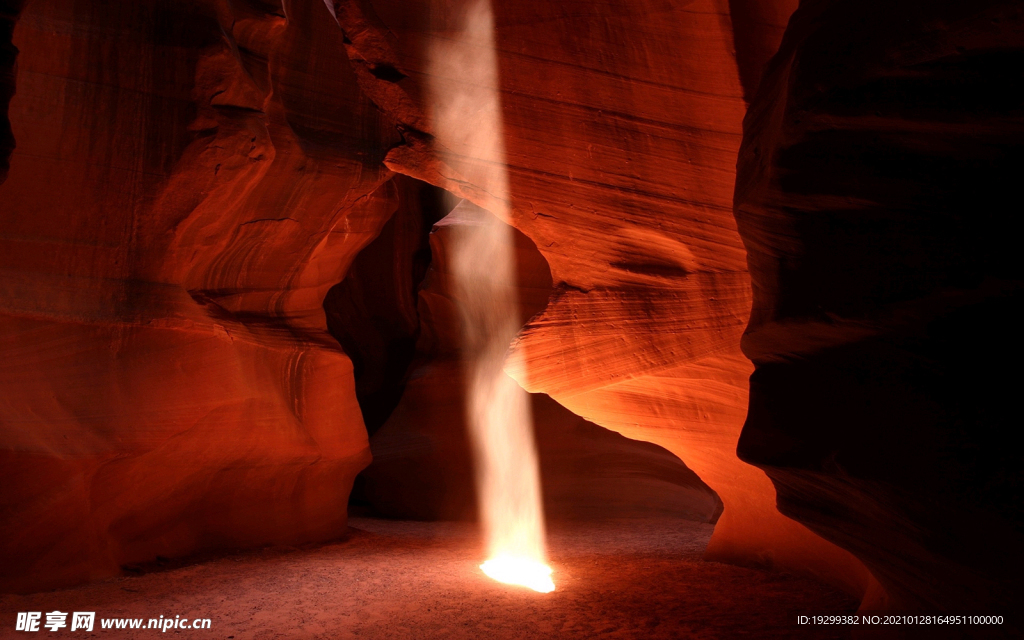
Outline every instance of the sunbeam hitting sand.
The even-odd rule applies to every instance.
[[[490,559],[480,567],[487,575],[501,582],[525,586],[540,592],[554,591],[550,568],[545,564],[544,531],[537,457],[527,393],[501,369],[507,348],[519,329],[517,322],[516,276],[512,229],[495,216],[473,210],[475,206],[465,202],[456,207],[473,217],[472,231],[460,233],[455,244],[454,274],[468,366],[467,416],[475,455],[479,509]],[[488,202],[508,202],[508,179],[506,174],[493,22],[489,0],[474,0],[466,5],[460,28],[430,47],[434,126],[440,138],[459,150],[469,150],[480,161],[462,170],[489,195]]]
[[[16,611],[96,611],[98,618],[147,618],[165,614],[212,619],[212,629],[167,631],[177,640],[224,638],[267,640],[354,640],[370,638],[415,638],[419,640],[510,640],[585,639],[720,640],[740,638],[850,640],[850,627],[838,625],[803,630],[794,625],[796,611],[855,612],[857,600],[815,582],[791,576],[700,560],[713,525],[673,518],[554,523],[549,528],[549,558],[559,577],[559,589],[549,594],[507,587],[482,575],[470,559],[484,544],[473,524],[457,522],[407,522],[356,517],[343,540],[299,549],[280,548],[208,558],[199,564],[169,561],[159,565],[133,567],[129,575],[71,589],[23,596],[0,596],[0,619],[13,620]],[[149,639],[166,636],[146,629],[108,634],[110,638]],[[46,636],[13,631],[13,625],[0,629],[0,638]],[[96,638],[107,637],[97,623]]]

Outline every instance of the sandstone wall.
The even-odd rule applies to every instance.
[[[894,608],[945,611],[956,609],[1014,611],[1021,599],[1021,562],[1022,526],[1022,457],[1014,437],[1018,410],[1015,367],[1020,358],[1021,269],[1016,254],[1017,185],[1024,166],[1024,15],[1020,2],[874,2],[835,0],[802,3],[747,115],[736,190],[736,213],[749,256],[754,295],[753,313],[742,347],[757,367],[751,379],[750,411],[739,445],[740,457],[763,468],[776,484],[779,510],[860,557],[883,584]]]
[[[323,300],[403,201],[393,171],[423,180],[500,213],[535,244],[549,267],[554,294],[513,345],[506,370],[531,391],[545,392],[580,417],[676,453],[720,495],[725,505],[708,557],[809,572],[885,603],[872,572],[897,606],[928,607],[1017,599],[1020,567],[1001,551],[1020,545],[1019,459],[1004,433],[1015,395],[1009,369],[1020,352],[1014,324],[1020,282],[1007,210],[1021,166],[1021,23],[1019,3],[805,1],[789,26],[779,55],[768,65],[794,3],[729,0],[494,3],[510,202],[497,201],[469,179],[480,154],[433,129],[426,88],[434,80],[424,52],[451,33],[464,3],[444,0],[97,2],[82,0],[0,2],[0,77],[0,180],[0,351],[2,589],[37,589],[111,574],[123,563],[214,548],[326,539],[342,530],[351,478],[369,461],[350,360],[327,331]]]
[[[348,51],[366,94],[403,124],[403,144],[391,150],[385,162],[392,169],[443,187],[496,212],[507,211],[508,221],[532,239],[550,266],[556,290],[544,312],[529,322],[513,349],[506,370],[530,391],[545,392],[576,414],[629,437],[655,442],[677,455],[720,495],[725,505],[709,549],[709,557],[811,572],[860,594],[871,584],[870,575],[854,557],[777,512],[773,485],[762,471],[737,459],[735,450],[746,411],[750,364],[737,347],[751,308],[746,259],[732,213],[735,166],[745,108],[741,66],[753,77],[771,46],[748,48],[738,63],[729,3],[723,0],[682,2],[621,0],[587,5],[545,2],[494,3],[494,17],[511,202],[497,202],[469,179],[482,161],[481,150],[466,147],[463,140],[435,137],[425,96],[428,87],[458,81],[458,77],[432,77],[426,51],[451,37],[466,2],[338,0],[333,4],[340,26],[352,36]],[[751,10],[746,26],[767,25],[761,43],[778,37],[789,2]]]
[[[360,476],[355,497],[383,516],[408,519],[472,519],[477,513],[474,466],[466,416],[467,399],[464,381],[464,330],[457,295],[465,289],[453,281],[452,265],[458,253],[455,243],[476,231],[487,233],[491,227],[480,220],[493,214],[464,201],[433,227],[430,237],[432,259],[418,295],[419,339],[402,397],[386,422],[370,438],[374,461]],[[635,518],[659,515],[715,522],[722,507],[719,498],[676,457],[654,444],[630,440],[578,417],[542,393],[531,395],[532,418],[540,468],[545,514],[549,520]],[[520,232],[512,231],[516,268],[515,297],[518,304],[518,324],[524,324],[547,305],[552,283],[547,263],[532,242]]]
[[[321,302],[362,246],[375,236],[395,206],[395,191],[382,164],[383,150],[399,140],[394,125],[360,93],[346,57],[342,33],[320,3],[168,2],[41,0],[27,4],[12,33],[19,53],[9,120],[16,146],[0,194],[0,451],[0,589],[39,589],[109,575],[126,563],[217,548],[327,539],[342,532],[352,477],[369,462],[367,439],[354,393],[351,364],[326,329]]]

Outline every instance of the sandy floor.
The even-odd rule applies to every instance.
[[[176,638],[292,639],[307,638],[729,638],[850,637],[842,629],[809,631],[794,624],[798,614],[853,612],[857,602],[815,582],[698,560],[713,528],[684,520],[630,521],[555,526],[550,533],[550,553],[557,590],[549,595],[493,583],[479,572],[480,542],[472,526],[456,523],[411,523],[352,518],[349,536],[335,543],[300,549],[273,549],[218,558],[187,566],[146,567],[143,574],[113,579],[74,589],[24,596],[0,596],[0,637],[154,637],[162,632],[100,630],[98,620],[91,636],[83,631],[27,634],[14,632],[16,611],[97,611],[97,618],[176,616],[212,619],[212,628],[205,631],[167,630]]]

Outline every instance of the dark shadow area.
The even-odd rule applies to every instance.
[[[0,5],[0,111],[0,160],[0,185],[6,180],[9,168],[9,158],[16,145],[8,115],[8,107],[16,89],[16,62],[18,50],[13,43],[13,34],[15,25],[26,0],[1,0]]]
[[[1021,554],[1005,552],[1024,545],[1023,455],[1013,440],[1019,421],[1018,376],[1011,372],[1024,356],[1018,318],[1024,301],[1024,278],[1013,228],[1024,160],[1024,12],[1019,2],[805,3],[793,18],[787,38],[747,116],[737,178],[737,220],[749,252],[755,309],[743,346],[757,367],[751,378],[749,414],[737,448],[740,458],[764,469],[777,488],[779,511],[858,556],[885,587],[891,608],[923,611],[978,610],[1013,613],[1024,594]],[[1007,618],[1006,636],[1020,635],[1020,621]]]
[[[356,394],[368,432],[371,436],[383,425],[401,398],[409,368],[415,354],[420,324],[417,308],[417,292],[430,263],[429,233],[432,226],[447,213],[445,191],[399,174],[392,179],[399,192],[398,208],[383,228],[378,237],[359,253],[343,281],[329,291],[324,302],[328,328],[352,361],[356,380]]]
[[[677,457],[655,444],[632,440],[578,417],[544,394],[530,394],[538,453],[545,515],[548,521],[567,521],[657,518],[662,516],[715,524],[723,508],[719,497]],[[361,474],[357,497],[373,515],[398,519],[427,520],[474,520],[477,514],[473,459],[462,414],[464,397],[457,372],[441,367],[425,369],[421,378],[412,380],[393,419],[370,440],[375,462]],[[436,392],[443,383],[451,389],[447,394]]]
[[[755,95],[768,62],[778,49],[790,15],[799,4],[799,0],[729,0],[731,23],[733,33],[737,64],[743,89],[744,99],[749,103]]]

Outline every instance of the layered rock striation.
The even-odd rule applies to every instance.
[[[351,479],[370,461],[367,438],[355,396],[351,363],[327,331],[321,302],[361,248],[373,239],[397,205],[397,191],[382,164],[383,151],[400,140],[394,125],[361,93],[344,51],[344,37],[322,3],[84,2],[49,0],[29,3],[12,30],[17,56],[16,90],[7,111],[15,143],[7,179],[0,187],[0,374],[4,391],[0,399],[0,589],[35,590],[109,575],[127,563],[218,548],[323,540],[343,532]],[[11,93],[5,66],[2,91]]]
[[[746,411],[749,362],[739,350],[739,340],[749,315],[750,293],[745,254],[732,213],[735,166],[745,105],[741,68],[750,88],[793,3],[765,6],[710,0],[676,3],[652,0],[580,5],[544,2],[494,3],[493,11],[510,201],[499,200],[473,183],[472,176],[488,163],[489,149],[468,147],[465,138],[434,128],[429,91],[461,81],[457,72],[431,64],[429,53],[452,42],[469,2],[339,0],[333,4],[339,24],[351,36],[348,51],[365,92],[401,125],[404,140],[384,160],[389,168],[444,188],[500,215],[531,239],[550,266],[555,291],[544,311],[529,322],[511,351],[506,371],[530,391],[546,393],[577,415],[629,437],[657,443],[679,457],[719,494],[725,505],[709,549],[709,557],[810,572],[861,594],[873,583],[859,560],[777,512],[773,485],[762,471],[739,460],[734,452]],[[729,5],[744,13],[748,33],[763,25],[758,47],[746,48],[738,61]]]
[[[749,258],[755,303],[742,348],[757,366],[750,383],[750,410],[739,444],[739,456],[767,471],[777,489],[779,510],[861,558],[883,585],[893,608],[936,611],[967,610],[1014,611],[1021,598],[1021,566],[1022,524],[1022,456],[1011,435],[1018,410],[1013,365],[1023,354],[1016,320],[1024,292],[1012,234],[1016,189],[1024,164],[1024,12],[1019,2],[851,2],[837,0],[802,3],[747,115],[736,190],[736,215]]]
[[[1020,458],[1005,434],[1015,395],[1007,368],[1020,351],[1013,322],[1021,284],[1006,209],[1021,168],[1022,32],[1019,2],[809,0],[796,12],[770,65],[794,1],[723,0],[494,3],[493,26],[509,195],[489,193],[474,177],[495,159],[435,122],[432,109],[445,86],[462,81],[456,68],[431,66],[429,52],[446,47],[468,4],[453,0],[108,2],[0,1],[0,196],[0,487],[0,589],[33,590],[109,575],[124,564],[207,549],[327,539],[343,530],[348,489],[370,454],[359,400],[379,402],[374,428],[398,401],[383,391],[409,382],[393,419],[408,419],[418,397],[455,406],[462,399],[440,393],[454,368],[406,379],[400,371],[413,341],[442,353],[459,329],[450,304],[428,283],[413,315],[413,264],[376,270],[388,247],[346,272],[374,237],[408,248],[431,218],[414,206],[416,178],[500,215],[541,252],[546,280],[505,367],[528,390],[545,393],[584,420],[663,447],[680,458],[719,494],[725,506],[709,548],[709,557],[810,572],[888,606],[939,609],[1017,601],[1022,568],[1002,551],[1021,545]],[[403,343],[395,364],[375,360],[376,345]],[[358,388],[346,349],[368,375]],[[377,286],[395,287],[405,297],[384,300]]]
[[[419,293],[419,338],[407,385],[391,416],[370,439],[374,461],[359,477],[354,499],[381,515],[403,519],[464,519],[476,517],[475,469],[466,421],[467,407],[465,341],[458,297],[464,289],[455,280],[452,262],[457,255],[455,243],[474,233],[489,233],[489,212],[464,201],[434,226],[430,239],[432,261]],[[542,393],[531,396],[531,416],[539,461],[545,514],[549,520],[607,519],[664,516],[714,522],[721,511],[721,500],[675,456],[656,445],[630,440],[578,417]],[[512,295],[517,303],[519,325],[544,309],[551,291],[551,276],[546,262],[531,241],[519,232],[512,232],[517,277]]]

